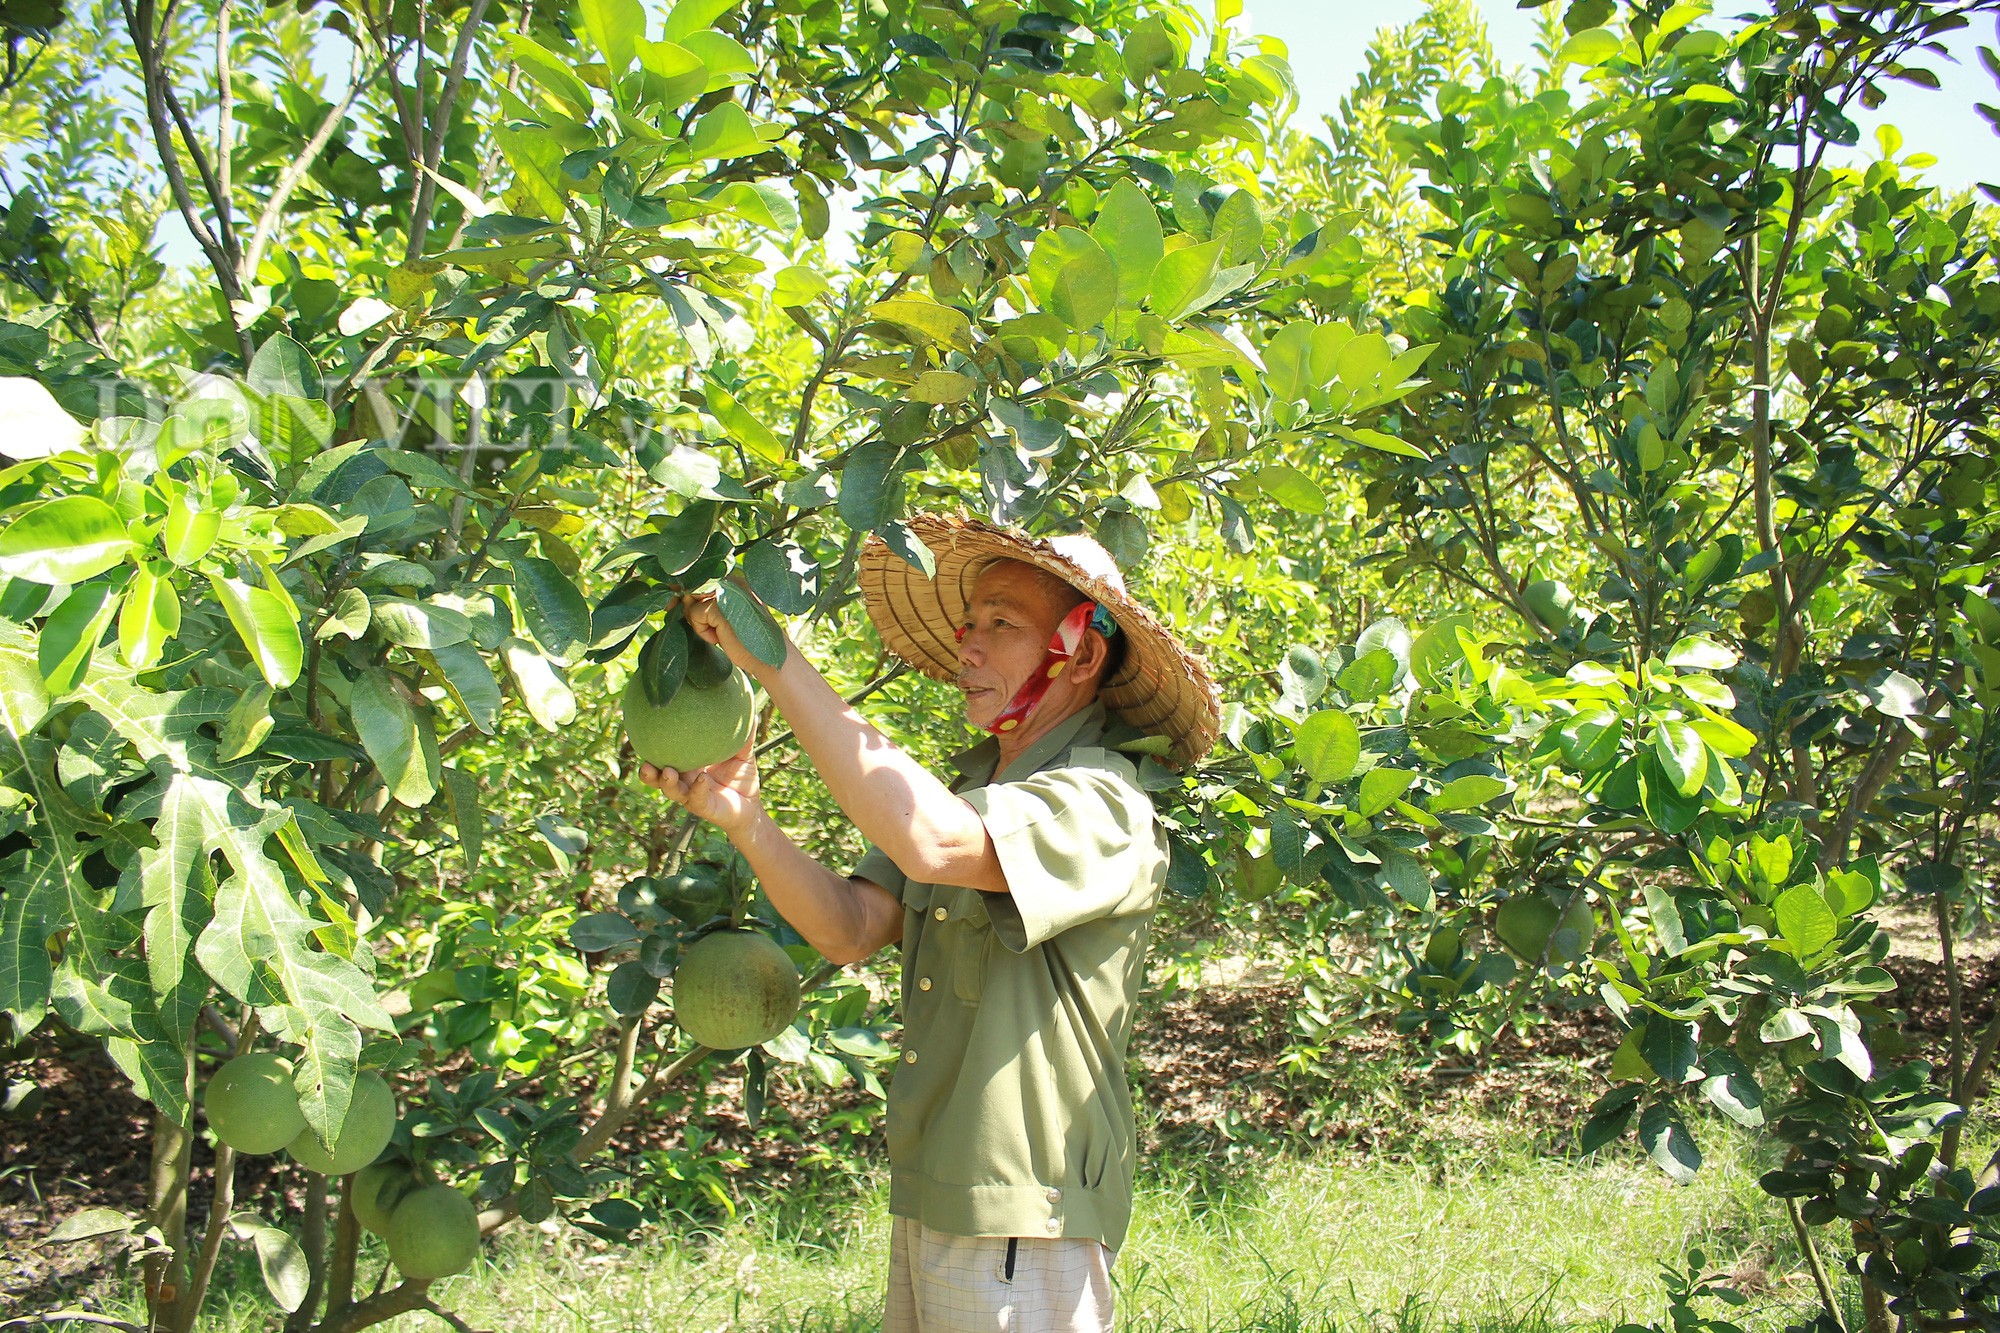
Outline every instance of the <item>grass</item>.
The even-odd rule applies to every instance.
[[[1678,1189],[1634,1153],[1581,1164],[1537,1154],[1525,1132],[1511,1143],[1490,1123],[1478,1126],[1432,1125],[1430,1160],[1383,1161],[1336,1150],[1305,1158],[1265,1157],[1238,1171],[1221,1171],[1193,1153],[1153,1162],[1142,1176],[1133,1232],[1116,1265],[1121,1328],[1133,1333],[1286,1333],[1337,1329],[1363,1333],[1563,1333],[1660,1318],[1664,1303],[1657,1265],[1698,1241],[1712,1268],[1733,1269],[1752,1303],[1731,1316],[1752,1331],[1777,1330],[1799,1316],[1812,1298],[1778,1208],[1755,1188],[1760,1163],[1745,1140],[1712,1131],[1708,1165],[1693,1185]],[[473,1326],[515,1333],[661,1333],[671,1330],[857,1333],[879,1324],[888,1224],[879,1180],[862,1193],[829,1200],[771,1200],[724,1225],[651,1234],[632,1247],[607,1248],[573,1231],[516,1227],[478,1270],[440,1284],[433,1294]],[[228,1273],[204,1327],[232,1333],[275,1326],[248,1260]],[[443,1326],[419,1314],[385,1326],[400,1333]],[[1460,1136],[1480,1148],[1456,1155],[1447,1149]]]

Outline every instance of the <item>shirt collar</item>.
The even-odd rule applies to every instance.
[[[1059,723],[1047,733],[1033,742],[1008,768],[1018,778],[1039,771],[1086,736],[1101,733],[1106,722],[1106,709],[1101,700],[1095,700]],[[999,740],[989,736],[974,745],[951,756],[951,762],[968,781],[961,785],[968,788],[986,785],[991,781],[999,761]]]

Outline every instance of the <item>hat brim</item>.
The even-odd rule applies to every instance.
[[[955,627],[961,624],[979,573],[996,560],[1011,559],[1043,568],[1094,600],[1109,613],[1127,639],[1126,655],[1115,677],[1100,684],[1099,696],[1111,713],[1140,730],[1169,738],[1176,761],[1191,767],[1211,750],[1220,732],[1220,708],[1214,683],[1205,665],[1181,640],[1120,586],[1092,575],[1046,542],[968,517],[920,515],[907,519],[908,528],[935,556],[935,575],[928,578],[878,537],[869,536],[861,554],[859,580],[867,610],[886,647],[919,671],[941,681],[956,680],[959,669]]]

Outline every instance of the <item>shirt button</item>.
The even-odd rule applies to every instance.
[[[947,920],[948,912],[946,908],[940,907],[934,910],[933,915],[935,920],[941,922]]]
[[[1047,1223],[1047,1230],[1052,1234],[1059,1234],[1062,1228],[1062,1224],[1059,1218],[1051,1217]]]
[[[1051,1204],[1059,1203],[1063,1194],[1060,1189],[1051,1187],[1047,1192],[1046,1197]]]
[[[903,1059],[905,1064],[914,1064],[917,1060],[917,1053],[913,1050],[909,1050],[904,1053]]]
[[[931,978],[925,977],[919,979],[919,990],[927,992],[931,990],[933,983]]]

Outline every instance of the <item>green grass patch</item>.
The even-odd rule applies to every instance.
[[[1763,1165],[1745,1139],[1712,1132],[1708,1166],[1690,1187],[1676,1188],[1634,1153],[1583,1163],[1534,1153],[1528,1139],[1478,1153],[1389,1161],[1334,1149],[1306,1157],[1264,1157],[1240,1169],[1219,1169],[1209,1157],[1156,1158],[1142,1178],[1133,1232],[1116,1265],[1121,1328],[1132,1333],[1250,1333],[1339,1329],[1383,1333],[1545,1333],[1659,1319],[1665,1306],[1657,1265],[1697,1242],[1713,1267],[1735,1272],[1751,1303],[1731,1316],[1752,1331],[1776,1330],[1799,1317],[1812,1298],[1780,1210],[1754,1184]],[[604,1246],[574,1231],[513,1227],[474,1272],[439,1284],[433,1295],[476,1327],[523,1333],[597,1333],[602,1330],[785,1330],[820,1333],[873,1329],[879,1324],[889,1228],[880,1179],[857,1195],[817,1200],[810,1209],[751,1198],[741,1216],[725,1223],[656,1230],[629,1247]],[[274,1326],[252,1266],[242,1262],[228,1272],[206,1327],[233,1333]],[[428,1315],[411,1315],[384,1327],[412,1331],[442,1327]],[[362,1272],[371,1278],[381,1259],[376,1246]],[[1436,1124],[1431,1141],[1453,1134],[1450,1124]]]

